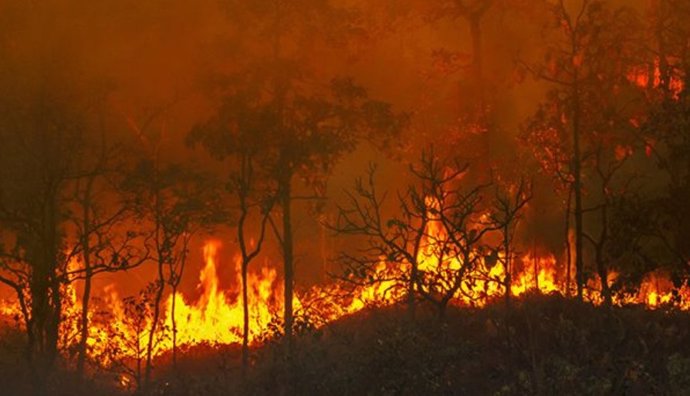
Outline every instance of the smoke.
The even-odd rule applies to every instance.
[[[519,146],[516,140],[523,119],[533,112],[546,87],[516,73],[516,61],[540,57],[542,22],[532,3],[510,7],[509,1],[497,2],[481,21],[483,74],[493,101],[489,152],[484,157],[472,157],[474,147],[452,140],[457,128],[460,109],[472,105],[478,98],[471,85],[472,42],[469,23],[463,16],[433,11],[435,2],[419,1],[404,2],[351,0],[290,2],[284,21],[273,24],[278,18],[273,1],[246,1],[254,6],[242,7],[241,2],[210,0],[59,0],[43,1],[7,0],[0,4],[0,84],[17,93],[54,91],[86,110],[96,107],[104,111],[106,127],[112,135],[136,137],[133,125],[142,125],[151,114],[158,114],[145,133],[162,141],[164,155],[169,161],[198,162],[222,175],[223,165],[185,147],[184,138],[190,129],[213,113],[215,104],[208,94],[207,82],[214,77],[260,61],[276,35],[286,36],[280,44],[287,55],[294,58],[318,85],[335,76],[351,76],[369,91],[370,96],[389,102],[396,110],[409,112],[414,120],[396,149],[384,154],[365,144],[340,162],[330,179],[324,216],[315,216],[307,205],[299,205],[296,225],[298,282],[308,283],[322,280],[327,256],[343,245],[318,226],[356,177],[363,174],[370,160],[381,164],[379,175],[382,190],[404,189],[406,166],[417,158],[420,147],[436,146],[462,158],[471,158],[473,167],[480,168],[482,162],[510,163],[519,158]],[[560,198],[550,193],[548,180],[536,176],[538,207],[530,216],[529,234],[555,250],[561,247],[554,231],[561,232]],[[188,273],[196,273],[201,265],[200,245],[193,247],[195,266]],[[132,288],[142,287],[150,270],[141,269]],[[265,255],[279,262],[276,244],[270,244]],[[220,239],[232,241],[230,230],[218,230]],[[233,243],[225,243],[225,251],[232,250]]]

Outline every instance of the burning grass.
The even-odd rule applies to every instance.
[[[404,268],[381,262],[367,284],[348,283],[346,279],[300,292],[293,301],[296,311],[295,331],[303,334],[295,353],[300,392],[312,388],[331,394],[333,389],[345,389],[347,393],[404,393],[409,389],[419,392],[447,393],[463,389],[467,392],[548,393],[578,389],[583,392],[615,392],[639,385],[653,393],[671,388],[690,364],[681,348],[686,337],[688,287],[676,287],[664,274],[649,274],[635,290],[626,291],[615,273],[610,278],[616,309],[596,308],[602,304],[597,279],[591,279],[586,296],[591,304],[579,304],[562,297],[566,288],[564,270],[552,254],[541,257],[524,255],[515,268],[511,290],[515,302],[511,312],[504,309],[503,267],[481,261],[454,296],[444,320],[433,317],[429,306],[421,304],[419,321],[406,322],[398,310],[405,297]],[[179,293],[168,297],[154,343],[154,370],[162,394],[195,394],[208,387],[241,393],[272,393],[291,381],[280,345],[282,334],[282,285],[275,270],[265,267],[249,275],[250,344],[254,349],[250,379],[239,382],[242,308],[238,290],[221,290],[216,266],[223,260],[220,242],[208,241],[203,249],[205,265],[199,275],[200,298],[192,302]],[[151,323],[151,294],[145,290],[137,296],[121,299],[114,287],[108,287],[98,307],[91,310],[88,347],[92,377],[116,394],[139,388]],[[64,292],[67,299],[61,333],[61,346],[65,376],[70,378],[81,309],[72,283]],[[4,363],[11,378],[22,378],[26,366],[20,345],[24,343],[19,331],[4,332],[6,356],[18,358]],[[425,256],[431,245],[420,253],[420,271],[433,271],[436,264],[455,269],[460,265],[452,260],[438,264]],[[9,304],[1,306],[5,317],[19,318],[17,307]],[[4,328],[22,330],[20,319],[8,319]],[[658,358],[651,355],[663,342],[669,353]],[[174,323],[170,314],[173,301],[176,305]],[[665,333],[669,340],[651,339]],[[552,382],[553,377],[563,377],[565,382]],[[578,349],[593,350],[580,355]]]
[[[690,384],[690,314],[673,309],[648,310],[644,305],[604,308],[563,298],[557,294],[543,295],[532,292],[515,299],[510,311],[498,302],[480,308],[452,307],[443,320],[438,320],[431,306],[421,305],[415,320],[411,322],[401,305],[365,309],[318,328],[303,328],[296,340],[295,354],[291,363],[282,358],[283,345],[279,336],[252,349],[251,368],[246,378],[242,380],[239,346],[199,344],[181,349],[174,368],[169,351],[156,357],[155,394],[168,395],[281,394],[291,391],[297,394],[482,394],[508,395],[529,394],[681,394]],[[18,334],[4,327],[1,343],[2,347],[3,383],[20,394],[26,379]],[[52,387],[56,394],[75,394],[69,371],[60,371],[53,376]],[[90,394],[128,394],[122,387],[104,388],[108,374],[96,373]]]

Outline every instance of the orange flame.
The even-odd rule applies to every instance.
[[[160,355],[173,348],[171,334],[173,326],[171,312],[174,300],[177,345],[193,345],[201,343],[220,344],[240,343],[243,324],[243,310],[238,287],[232,290],[221,290],[217,269],[221,244],[217,241],[207,241],[203,249],[205,264],[199,275],[198,286],[202,293],[196,301],[190,301],[180,293],[169,295],[162,305],[163,318],[160,330],[165,335],[156,339],[154,355]],[[143,312],[141,320],[137,321],[118,294],[114,284],[103,289],[103,303],[110,316],[108,321],[99,320],[95,312],[89,312],[90,323],[88,344],[90,355],[104,365],[109,365],[114,358],[134,361],[144,359],[152,319]],[[320,326],[373,305],[389,305],[401,301],[404,295],[393,279],[360,287],[352,293],[346,293],[342,283],[314,287],[299,294],[293,302],[296,312],[311,310],[321,316],[315,325]],[[275,318],[280,318],[282,303],[282,284],[275,269],[266,266],[248,276],[248,302],[250,315],[249,338],[251,345],[259,342]],[[537,290],[543,293],[564,293],[563,270],[553,255],[545,255],[538,258],[528,254],[514,261],[515,270],[510,291],[513,296],[519,296],[531,290]],[[465,283],[452,302],[456,305],[484,306],[489,300],[505,295],[503,257],[499,257],[498,262],[489,268],[484,260],[466,276],[474,281]],[[643,304],[650,308],[672,305],[681,309],[690,309],[690,289],[686,285],[677,290],[667,276],[656,273],[646,277],[635,295],[614,296],[614,304]],[[64,348],[75,342],[79,327],[80,303],[73,282],[66,285],[64,291],[67,300],[61,342]],[[460,268],[461,264],[455,257],[439,263],[433,259],[434,243],[443,231],[432,220],[428,234],[432,237],[424,242],[418,259],[421,271],[432,270],[434,265],[442,265],[451,270]],[[382,261],[375,267],[378,275],[388,275],[392,272],[406,270]],[[0,305],[1,315],[16,315],[20,310],[16,302],[5,302]],[[595,279],[588,284],[589,298],[595,305],[602,302],[596,290],[599,281]],[[237,285],[240,285],[240,259],[235,259]],[[614,281],[618,275],[612,272],[609,278]],[[132,381],[123,377],[123,384]],[[77,265],[76,261],[69,264],[73,268]]]

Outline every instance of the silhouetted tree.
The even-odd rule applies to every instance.
[[[346,280],[363,283],[393,281],[405,288],[410,318],[414,317],[415,299],[419,296],[436,306],[440,317],[444,316],[445,310],[450,301],[462,293],[473,299],[471,287],[475,279],[470,279],[470,274],[484,266],[486,257],[496,254],[496,249],[490,246],[485,238],[489,233],[499,230],[504,225],[482,221],[483,207],[481,193],[485,185],[462,187],[462,176],[468,167],[456,164],[444,165],[431,150],[423,153],[418,164],[410,166],[410,172],[416,182],[397,196],[398,213],[386,216],[386,193],[378,193],[374,179],[374,167],[370,169],[366,185],[361,179],[357,180],[354,192],[348,193],[349,205],[340,207],[337,222],[330,227],[340,234],[364,237],[365,247],[355,254],[344,252],[339,259],[346,267]],[[395,266],[394,271],[380,271],[381,261]]]
[[[92,285],[93,278],[100,273],[124,271],[137,267],[149,259],[149,253],[146,249],[146,244],[134,218],[133,206],[128,203],[128,198],[120,186],[127,167],[122,161],[132,158],[125,154],[123,142],[110,137],[103,124],[101,115],[97,133],[87,137],[81,141],[85,152],[74,160],[81,174],[72,183],[73,192],[68,196],[70,209],[68,233],[74,238],[75,243],[72,250],[76,264],[69,267],[65,275],[67,283],[81,281],[83,286],[79,324],[79,337],[77,347],[77,371],[80,379],[83,379],[88,350]]]
[[[134,210],[149,224],[146,238],[152,259],[157,266],[156,292],[153,299],[151,327],[148,336],[144,377],[144,388],[148,389],[151,380],[153,351],[154,342],[161,315],[161,303],[166,285],[176,290],[187,255],[187,249],[190,237],[198,230],[224,221],[224,213],[218,186],[212,177],[199,171],[172,163],[166,163],[162,155],[164,132],[157,136],[152,131],[155,114],[140,127],[136,124],[130,123],[143,143],[143,158],[127,177],[123,187],[132,193]]]
[[[518,224],[521,219],[522,211],[532,198],[531,184],[522,177],[518,182],[514,184],[509,182],[497,182],[493,200],[490,211],[488,224],[499,231],[501,236],[500,250],[502,253],[502,257],[496,256],[496,260],[502,263],[505,273],[502,282],[505,289],[505,296],[506,306],[510,307],[513,265],[513,261],[516,256],[514,249],[514,238]]]
[[[552,6],[555,34],[554,41],[546,46],[545,62],[539,66],[525,65],[537,78],[553,85],[538,111],[528,122],[526,133],[543,168],[566,186],[565,190],[572,188],[574,203],[573,211],[575,232],[574,250],[577,275],[577,296],[581,300],[586,279],[584,261],[584,199],[586,168],[593,151],[591,141],[613,129],[605,123],[620,117],[620,107],[610,98],[618,96],[619,103],[630,99],[624,89],[622,94],[616,93],[623,87],[630,86],[630,82],[626,80],[630,59],[636,51],[636,15],[630,8],[609,8],[604,2],[593,0],[583,0],[573,9],[565,1],[560,1]]]
[[[193,146],[199,143],[215,158],[222,161],[227,159],[229,178],[227,189],[234,194],[237,200],[239,215],[235,226],[237,242],[241,252],[241,269],[243,314],[242,363],[243,374],[246,375],[249,361],[249,335],[248,268],[251,262],[260,254],[265,238],[268,218],[273,208],[275,199],[275,183],[271,182],[269,153],[262,149],[272,122],[269,116],[253,107],[250,96],[237,95],[225,97],[216,117],[194,128],[187,137],[187,144]],[[259,225],[254,237],[249,237],[250,220],[257,215]]]

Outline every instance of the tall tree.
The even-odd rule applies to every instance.
[[[160,134],[153,132],[154,121],[157,115],[153,113],[141,127],[130,121],[131,126],[144,144],[142,156],[123,184],[123,188],[130,192],[134,200],[133,205],[137,214],[148,223],[146,242],[151,253],[151,259],[156,263],[157,275],[153,297],[151,327],[148,333],[143,385],[145,390],[150,387],[153,365],[154,347],[161,316],[161,302],[167,285],[176,290],[187,253],[189,238],[198,230],[223,221],[224,214],[218,187],[212,176],[196,170],[189,166],[183,166],[166,161],[162,152],[167,137],[164,128]]]
[[[7,275],[0,279],[15,289],[22,304],[28,342],[27,356],[37,375],[36,386],[42,386],[57,356],[59,328],[62,312],[61,286],[66,282],[67,265],[77,255],[76,250],[66,244],[65,226],[69,216],[68,188],[80,174],[75,161],[81,154],[81,144],[86,124],[86,113],[73,102],[51,90],[47,81],[44,89],[36,90],[20,83],[6,86],[11,93],[13,88],[26,89],[10,99],[6,97],[2,103],[3,116],[0,120],[0,130],[2,145],[0,180],[0,219],[5,244],[2,250],[2,268]]]
[[[230,17],[242,28],[235,44],[236,48],[253,59],[238,68],[254,72],[254,76],[243,75],[250,84],[249,89],[240,89],[241,92],[248,92],[256,111],[263,113],[272,125],[265,131],[264,149],[272,154],[271,175],[276,184],[276,203],[280,208],[281,225],[269,219],[269,223],[281,247],[285,280],[284,309],[285,332],[288,356],[292,348],[294,268],[294,241],[292,205],[295,198],[303,198],[293,184],[295,177],[301,177],[312,187],[323,190],[324,177],[343,154],[353,150],[364,133],[363,127],[377,131],[379,137],[393,135],[400,130],[405,118],[395,114],[386,103],[366,99],[366,91],[346,80],[334,80],[330,87],[321,79],[315,79],[309,60],[315,60],[313,66],[320,62],[319,57],[326,48],[340,45],[357,32],[357,13],[348,7],[336,5],[326,0],[300,0],[292,3],[279,0],[262,0],[251,3],[229,0],[225,3]],[[361,121],[368,118],[368,125]],[[298,20],[306,23],[294,23]]]
[[[249,331],[250,317],[248,295],[248,270],[251,263],[260,253],[266,236],[267,222],[275,201],[275,182],[271,182],[270,167],[270,154],[263,147],[267,133],[272,127],[272,121],[268,114],[257,109],[251,98],[236,91],[234,95],[225,96],[216,116],[197,126],[188,134],[187,143],[192,146],[199,143],[215,158],[226,163],[229,182],[226,188],[236,197],[239,214],[235,226],[236,237],[241,256],[241,271],[243,316],[242,361],[243,375],[246,375],[249,363]],[[253,218],[258,221],[258,230],[251,234]]]
[[[572,189],[574,200],[573,214],[574,220],[574,246],[577,292],[578,299],[582,299],[586,276],[584,249],[584,197],[587,160],[591,158],[597,138],[614,130],[607,122],[620,118],[620,102],[631,99],[624,94],[617,95],[620,86],[628,86],[626,68],[630,63],[630,54],[636,50],[636,16],[633,10],[625,7],[609,8],[604,2],[593,0],[581,0],[571,9],[572,4],[561,0],[552,6],[554,24],[550,42],[546,48],[545,62],[537,66],[524,64],[536,77],[552,86],[538,111],[527,123],[526,133],[543,168],[557,180],[567,186],[564,190]]]
[[[248,171],[249,160],[257,162],[274,185],[275,203],[280,206],[280,225],[268,217],[269,222],[282,250],[285,282],[284,305],[284,328],[289,352],[292,344],[294,278],[294,243],[292,213],[292,205],[295,200],[317,198],[324,190],[325,181],[332,168],[344,154],[353,151],[360,141],[366,139],[381,145],[393,139],[403,128],[407,119],[406,114],[396,114],[387,103],[368,98],[366,91],[348,79],[334,79],[325,87],[314,83],[318,89],[310,89],[296,72],[297,66],[289,61],[267,62],[234,77],[220,90],[220,105],[214,117],[194,130],[190,136],[191,141],[204,139],[206,147],[215,147],[211,152],[215,155],[226,155],[239,148],[239,173]],[[300,195],[293,184],[298,176],[317,194]],[[234,148],[235,140],[239,138],[239,146]]]
[[[118,188],[125,166],[115,160],[119,158],[127,158],[120,146],[110,142],[106,136],[106,132],[101,124],[101,131],[92,139],[85,139],[82,143],[86,149],[85,154],[76,160],[84,173],[73,182],[73,192],[69,199],[71,210],[69,231],[74,235],[75,244],[74,251],[80,259],[77,268],[69,268],[66,278],[71,282],[82,281],[81,311],[79,323],[79,338],[77,348],[77,370],[79,378],[83,379],[88,350],[87,345],[89,337],[90,315],[90,305],[93,278],[100,273],[121,271],[135,268],[147,261],[149,256],[145,248],[140,248],[140,235],[132,221],[132,207],[126,203],[127,199]]]
[[[689,222],[690,216],[686,202],[690,196],[690,163],[690,142],[688,131],[690,127],[690,95],[688,95],[688,76],[690,72],[690,52],[687,47],[687,43],[690,38],[690,7],[685,2],[673,0],[657,0],[649,2],[646,28],[647,36],[645,57],[634,71],[634,75],[639,85],[647,88],[647,102],[650,110],[647,117],[636,117],[643,124],[639,138],[645,146],[647,153],[655,162],[660,172],[668,177],[668,182],[665,188],[657,188],[664,193],[657,195],[650,203],[656,210],[659,222],[654,233],[655,237],[665,248],[669,257],[658,259],[673,272],[680,274],[687,273],[690,250],[685,242],[690,234]]]

